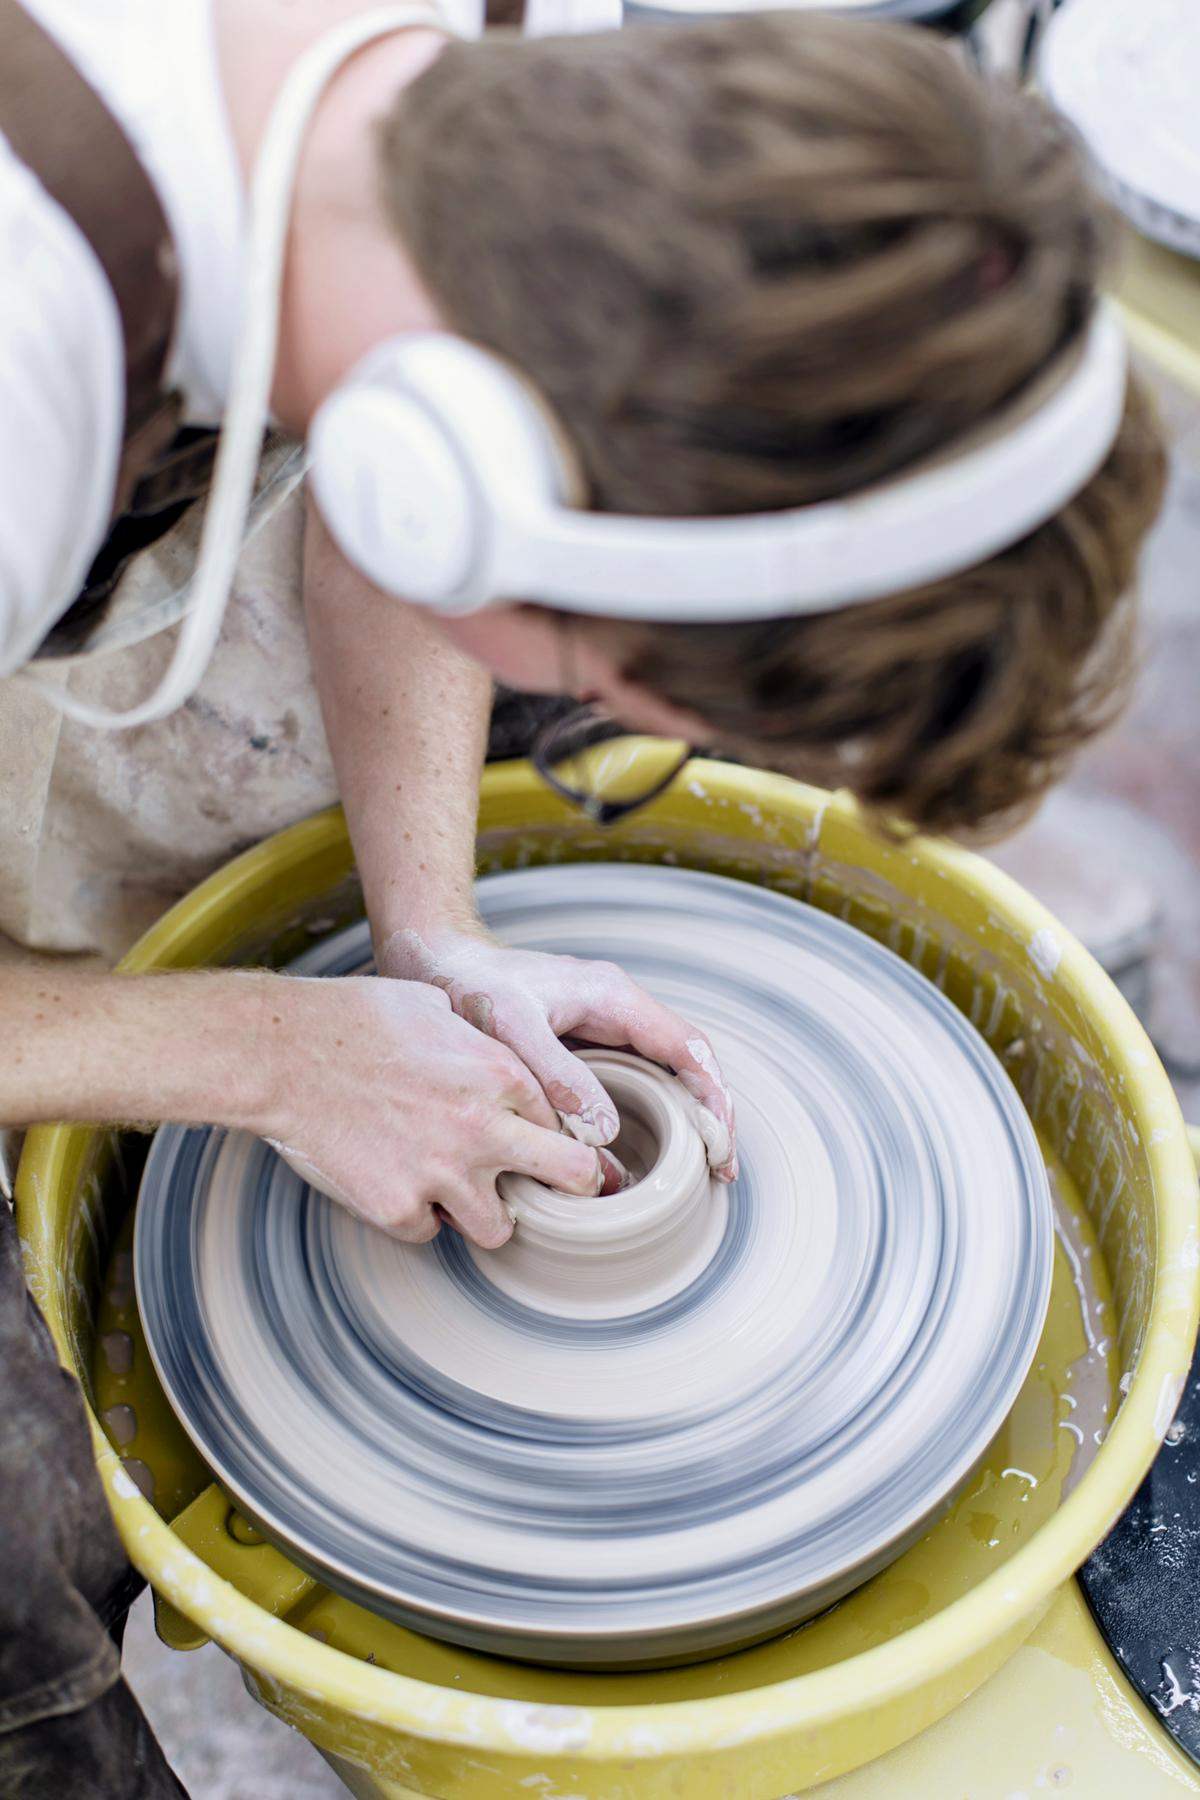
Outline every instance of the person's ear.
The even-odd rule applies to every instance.
[[[598,702],[631,729],[702,745],[711,741],[712,732],[698,714],[660,696],[624,671],[631,648],[621,628],[608,621],[565,620],[545,609],[527,605],[510,605],[463,617],[436,617],[438,630],[506,685],[520,691],[554,694],[563,692],[564,676],[570,679],[575,699]],[[571,632],[569,644],[564,641],[564,629]]]
[[[631,675],[623,672],[607,648],[602,648],[593,642],[588,645],[584,675],[590,694],[619,720],[634,729],[669,738],[678,738],[697,747],[712,741],[712,730],[698,713],[658,694]]]

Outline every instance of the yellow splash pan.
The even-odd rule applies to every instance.
[[[634,859],[705,868],[793,893],[869,932],[940,984],[1001,1054],[1047,1147],[1071,1181],[1106,1269],[1115,1364],[1124,1374],[1120,1407],[1091,1465],[1066,1499],[1020,1515],[1029,1523],[1002,1560],[970,1552],[962,1531],[912,1576],[889,1571],[826,1619],[762,1649],[696,1668],[617,1677],[553,1673],[472,1656],[398,1630],[319,1588],[231,1516],[220,1490],[200,1479],[160,1482],[159,1505],[184,1507],[173,1525],[144,1499],[92,1413],[97,1458],[128,1553],[159,1594],[161,1631],[179,1645],[214,1639],[241,1663],[250,1691],[326,1753],[356,1794],[471,1800],[775,1799],[862,1766],[935,1723],[986,1680],[1041,1622],[1064,1583],[1119,1516],[1148,1466],[1177,1406],[1196,1335],[1200,1246],[1196,1180],[1184,1125],[1168,1082],[1139,1023],[1095,962],[1028,895],[982,860],[941,843],[884,840],[844,800],[762,773],[698,760],[652,809],[603,834],[562,806],[521,763],[490,768],[483,781],[479,845],[480,871],[566,860]],[[281,834],[222,869],[164,917],[125,959],[129,972],[227,962],[285,962],[316,935],[362,913],[344,821],[332,811]],[[102,1271],[128,1203],[115,1134],[65,1125],[31,1132],[19,1174],[17,1205],[31,1283],[67,1363],[99,1409],[92,1371]],[[173,1423],[159,1401],[138,1437],[159,1436],[168,1471]]]

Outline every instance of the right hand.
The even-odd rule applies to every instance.
[[[384,978],[307,978],[275,976],[266,1014],[278,1039],[279,1075],[263,1116],[247,1122],[311,1185],[392,1236],[417,1244],[437,1235],[443,1214],[480,1247],[496,1248],[510,1237],[514,1223],[495,1186],[500,1172],[517,1171],[568,1193],[589,1197],[614,1184],[615,1161],[561,1132],[557,1115],[534,1076],[514,1053],[456,1016],[445,993],[425,983]]]

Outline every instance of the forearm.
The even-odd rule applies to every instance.
[[[39,969],[16,969],[0,976],[0,1021],[6,1053],[0,1066],[0,1124],[24,1125],[62,1118],[80,1122],[213,1124],[244,1128],[266,1139],[304,1180],[367,1220],[411,1242],[435,1236],[444,1214],[483,1247],[505,1242],[513,1226],[495,1186],[502,1171],[518,1171],[580,1196],[599,1193],[602,1171],[595,1154],[557,1132],[552,1108],[531,1074],[510,1051],[455,1017],[444,995],[427,984],[397,980],[299,978],[263,971],[189,972],[133,977]]]
[[[310,645],[325,724],[377,946],[397,930],[472,923],[476,815],[491,703],[491,682],[484,672],[452,648],[417,610],[381,593],[346,564],[310,505],[305,546],[305,593]]]
[[[274,1005],[274,987],[282,978],[251,972],[193,972],[131,977],[40,967],[6,969],[0,979],[0,1017],[6,1049],[0,1064],[0,1125],[24,1125],[61,1119],[83,1122],[218,1123],[252,1127],[271,1116],[286,1035],[282,1013]]]

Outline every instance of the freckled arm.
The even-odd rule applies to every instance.
[[[472,926],[476,918],[473,894],[475,840],[479,779],[484,759],[491,702],[491,678],[447,643],[420,611],[383,594],[346,563],[310,503],[305,542],[305,600],[316,681],[377,949],[397,931]]]
[[[283,1080],[288,1023],[284,1013],[294,985],[272,974],[249,971],[175,972],[134,977],[78,970],[64,959],[7,967],[0,974],[0,1024],[6,1051],[0,1062],[0,1126],[20,1126],[63,1119],[85,1122],[218,1123],[255,1128],[259,1120],[272,1116]]]
[[[516,952],[494,943],[478,919],[472,894],[479,777],[484,757],[491,696],[490,679],[445,642],[420,612],[382,594],[345,563],[310,504],[305,549],[306,602],[316,681],[364,891],[381,973],[441,988],[461,1018],[510,1048],[535,1075],[566,1128],[590,1146],[610,1143],[618,1132],[617,1111],[600,1082],[561,1040],[575,1034],[599,1045],[629,1045],[678,1073],[702,1107],[710,1160],[723,1180],[736,1173],[733,1106],[707,1039],[614,968],[566,957]]]

